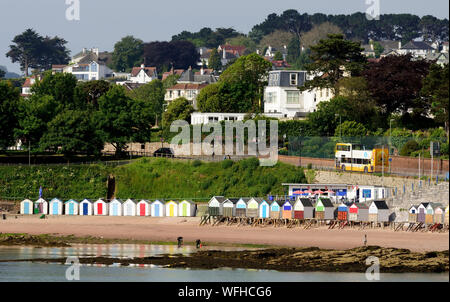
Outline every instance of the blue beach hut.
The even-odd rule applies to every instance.
[[[165,207],[165,206],[161,201],[157,200],[153,202],[152,202],[150,206],[151,214],[152,217],[164,217]]]
[[[69,200],[64,203],[65,216],[66,215],[78,215],[79,206],[79,202],[76,201],[72,199]]]
[[[26,215],[32,215],[33,213],[33,202],[31,200],[27,199],[26,199],[22,201],[20,205],[20,213]]]
[[[49,203],[49,215],[62,215],[63,213],[63,202],[57,198],[53,198]]]

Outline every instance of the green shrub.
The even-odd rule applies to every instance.
[[[198,167],[202,165],[202,162],[199,160],[195,160],[192,162],[192,166],[194,167]]]
[[[420,147],[418,143],[414,140],[411,140],[404,144],[400,152],[400,155],[403,156],[410,156],[412,152],[417,151],[421,148]]]
[[[223,169],[227,169],[231,167],[233,165],[233,161],[228,159],[223,161],[222,162],[222,167]]]

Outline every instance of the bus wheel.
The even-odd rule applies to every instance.
[[[368,168],[366,167],[364,167],[364,173],[368,173]]]
[[[342,171],[345,171],[345,165],[342,165],[341,168]]]

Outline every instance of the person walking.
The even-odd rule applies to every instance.
[[[367,244],[367,234],[365,234],[364,239],[364,246],[368,245]]]

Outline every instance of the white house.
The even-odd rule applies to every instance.
[[[82,52],[74,56],[69,64],[62,69],[64,73],[72,73],[78,80],[83,81],[99,80],[107,78],[111,78],[113,76],[113,72],[107,65],[111,59],[111,54],[106,52],[99,52],[98,48],[86,49],[84,48]]]
[[[422,41],[410,41],[399,49],[397,52],[402,55],[407,54],[412,54],[413,57],[420,57],[424,58],[429,54],[436,52],[436,51],[433,47]]]
[[[25,80],[24,84],[22,86],[21,96],[25,98],[27,98],[32,95],[31,88],[36,82],[41,80],[41,76],[39,75],[33,75]]]
[[[243,121],[246,114],[244,113],[209,113],[197,112],[193,112],[191,115],[191,124],[194,125],[203,124],[214,123],[218,123],[222,121]]]
[[[156,67],[147,67],[143,64],[139,67],[133,67],[129,79],[130,82],[135,83],[145,84],[150,82],[156,79],[158,79],[158,76]]]

